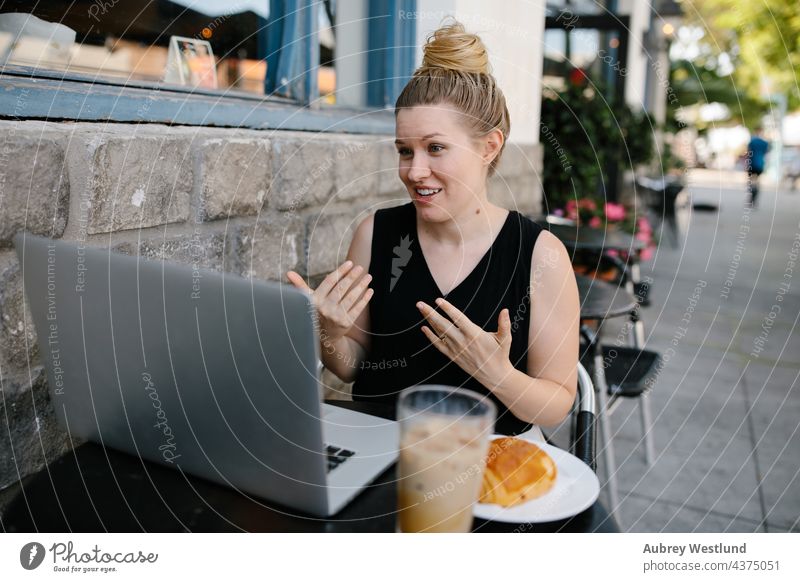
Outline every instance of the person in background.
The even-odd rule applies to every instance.
[[[763,130],[759,127],[749,141],[747,148],[747,155],[745,163],[745,168],[748,173],[748,190],[750,194],[750,203],[754,209],[757,205],[757,198],[759,191],[759,179],[765,168],[765,160],[766,154],[769,149],[769,144],[763,137]]]
[[[487,51],[481,39],[456,22],[435,31],[425,44],[423,61],[398,98],[395,109],[398,172],[411,200],[407,204],[379,210],[362,220],[354,234],[346,262],[325,278],[316,290],[310,289],[298,273],[288,272],[288,281],[312,296],[318,314],[323,365],[345,382],[353,382],[353,399],[393,403],[402,389],[423,383],[469,388],[494,401],[499,411],[496,431],[507,434],[540,433],[537,425],[554,426],[567,417],[576,396],[579,341],[579,303],[576,280],[566,248],[555,236],[518,212],[494,205],[487,199],[487,179],[494,172],[511,128],[505,99],[490,70]]]
[[[784,156],[788,157],[788,162],[785,164],[784,175],[789,184],[790,191],[795,192],[797,189],[797,183],[800,178],[800,148],[784,149]]]

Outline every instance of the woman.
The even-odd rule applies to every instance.
[[[425,45],[423,63],[398,98],[395,111],[399,175],[412,200],[408,204],[378,211],[361,222],[356,230],[345,262],[312,291],[297,273],[288,272],[290,283],[312,294],[318,312],[324,365],[345,382],[354,381],[353,398],[393,402],[402,389],[415,384],[441,384],[465,387],[488,395],[498,405],[497,431],[515,435],[531,429],[531,425],[556,425],[564,419],[574,402],[577,378],[579,305],[576,284],[567,252],[555,237],[515,211],[510,212],[487,201],[487,178],[493,174],[511,128],[504,97],[489,70],[488,55],[481,40],[457,23],[437,29]]]

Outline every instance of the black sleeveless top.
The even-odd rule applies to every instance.
[[[409,204],[380,210],[375,213],[369,272],[373,278],[371,284],[374,294],[369,304],[371,348],[357,374],[353,389],[353,399],[395,403],[400,391],[407,387],[422,384],[439,384],[467,388],[491,397],[498,409],[497,433],[520,434],[532,426],[514,416],[497,397],[438,350],[420,330],[427,323],[415,305],[419,300],[437,309],[434,302],[437,297],[444,297],[484,330],[496,332],[498,317],[503,308],[508,308],[512,326],[511,361],[514,367],[526,373],[530,315],[531,258],[535,243],[542,228],[516,211],[511,211],[491,247],[468,276],[446,296],[441,293],[428,268],[418,240],[415,207]]]

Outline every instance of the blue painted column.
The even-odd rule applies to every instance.
[[[367,104],[374,107],[389,108],[393,106],[401,90],[414,71],[414,58],[416,46],[416,18],[413,16],[416,10],[416,0],[370,0],[369,5]]]
[[[270,0],[270,13],[264,32],[265,37],[267,69],[265,81],[265,93],[289,97],[307,105],[318,98],[318,83],[317,78],[319,63],[318,11],[322,8],[320,0]]]

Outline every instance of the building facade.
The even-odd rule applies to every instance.
[[[287,269],[299,270],[315,284],[344,259],[354,226],[375,208],[405,203],[408,197],[397,175],[391,104],[420,59],[419,42],[447,15],[454,15],[485,38],[512,111],[512,140],[489,190],[500,204],[533,214],[539,207],[538,102],[544,3],[518,2],[499,18],[492,6],[484,2],[255,0],[227,3],[214,0],[162,0],[143,7],[140,2],[86,0],[77,2],[5,2],[0,15],[0,378],[3,387],[0,409],[0,490],[34,472],[76,444],[57,424],[11,238],[20,231],[76,241],[149,259],[174,261],[266,280],[283,280]],[[342,391],[331,376],[325,376],[332,392]]]

